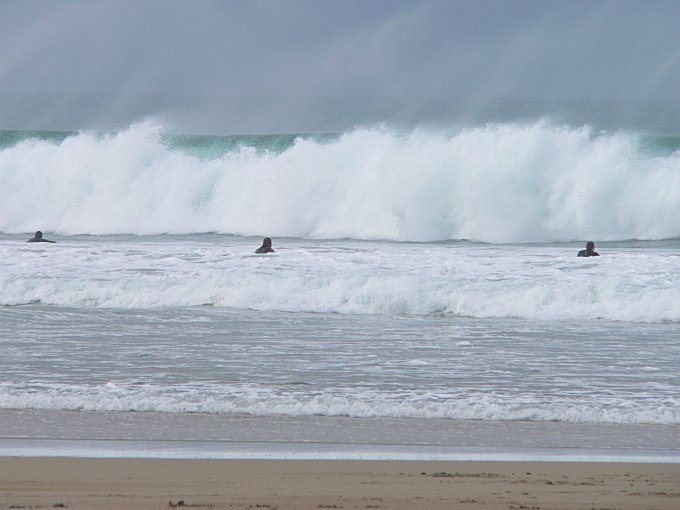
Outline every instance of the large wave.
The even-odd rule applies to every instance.
[[[299,137],[292,143],[269,150],[241,144],[208,158],[167,142],[162,129],[148,121],[108,136],[80,132],[61,139],[26,138],[0,149],[0,232],[17,233],[40,229],[63,234],[141,234],[214,232],[247,235],[264,233],[279,237],[382,239],[409,241],[464,239],[488,242],[542,242],[593,238],[598,240],[671,238],[680,235],[680,152],[654,154],[641,150],[638,137],[629,133],[599,134],[587,127],[573,128],[544,122],[491,125],[449,133],[418,130],[402,133],[384,128],[359,129],[334,138]]]

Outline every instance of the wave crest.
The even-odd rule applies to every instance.
[[[543,242],[593,238],[598,240],[674,238],[680,234],[676,219],[680,214],[680,153],[650,155],[639,149],[639,139],[631,134],[597,135],[588,127],[572,128],[547,123],[490,125],[449,134],[422,130],[400,133],[384,129],[357,130],[337,137],[298,137],[292,145],[256,148],[245,142],[212,157],[201,157],[179,144],[168,144],[161,127],[145,121],[111,136],[78,133],[59,141],[35,138],[0,149],[0,231],[29,232],[38,228],[63,234],[141,234],[215,232],[242,235],[268,234],[279,237],[381,239],[405,241],[464,239],[487,242]]]

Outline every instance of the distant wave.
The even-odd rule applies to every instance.
[[[357,130],[336,136],[317,137],[305,136],[198,138],[171,136],[152,122],[142,122],[116,134],[104,135],[85,133],[32,135],[0,144],[0,231],[8,233],[30,232],[39,229],[62,234],[141,234],[215,232],[242,235],[267,234],[278,237],[380,239],[406,241],[465,239],[494,243],[581,240],[664,239],[680,237],[680,151],[653,151],[634,134],[598,134],[587,127],[572,128],[544,122],[491,125],[449,133],[420,130],[402,133],[382,128]]]

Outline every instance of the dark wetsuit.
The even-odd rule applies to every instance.
[[[274,251],[274,249],[269,246],[263,245],[255,251],[256,254],[269,253],[273,253]]]
[[[40,242],[55,243],[55,241],[48,240],[43,238],[35,238],[35,237],[30,239],[26,242]]]
[[[598,255],[600,254],[593,250],[586,249],[578,252],[577,256],[580,257],[585,257],[600,256]]]

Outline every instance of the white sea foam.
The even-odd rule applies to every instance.
[[[538,319],[602,319],[641,322],[680,321],[680,258],[671,250],[612,250],[597,259],[576,258],[573,251],[561,247],[471,246],[463,244],[417,244],[344,241],[324,242],[277,240],[277,253],[269,256],[251,255],[258,240],[238,238],[206,242],[167,238],[166,242],[92,240],[88,242],[63,242],[46,247],[22,242],[6,242],[0,246],[3,269],[0,273],[0,305],[14,305],[38,302],[51,305],[120,308],[150,308],[207,305],[240,309],[303,312],[330,312],[348,314],[447,314],[484,318],[516,317]]]
[[[384,129],[358,130],[330,140],[299,139],[291,148],[278,153],[245,148],[210,158],[199,158],[163,142],[162,129],[147,121],[113,135],[104,137],[86,133],[76,134],[59,143],[43,140],[25,141],[0,151],[0,231],[11,233],[46,230],[63,234],[141,234],[214,232],[248,235],[266,234],[278,237],[380,239],[409,241],[466,239],[489,242],[514,242],[595,239],[599,240],[672,238],[680,235],[680,153],[652,156],[638,150],[638,138],[629,134],[597,135],[586,127],[575,129],[547,123],[492,125],[452,133],[415,131],[403,134]]]
[[[20,385],[0,384],[0,409],[50,409],[104,411],[127,411],[181,413],[194,412],[263,415],[381,417],[408,418],[439,418],[464,420],[523,421],[551,421],[593,423],[650,424],[680,424],[680,399],[661,398],[642,400],[635,398],[567,395],[548,399],[540,395],[512,393],[506,395],[488,392],[457,394],[419,392],[409,394],[402,390],[395,393],[353,389],[311,394],[287,390],[283,392],[259,386],[222,386],[194,385],[188,387],[143,385],[131,386],[108,384],[96,386],[52,385],[32,384],[29,389]]]

